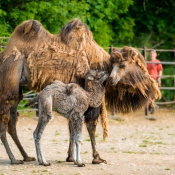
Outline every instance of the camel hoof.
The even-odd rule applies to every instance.
[[[85,167],[85,164],[83,163],[81,164],[76,165],[79,167]]]
[[[12,165],[17,164],[21,164],[25,163],[21,160],[12,160],[11,163]]]
[[[72,157],[68,156],[66,159],[66,162],[74,162],[74,159]]]
[[[100,158],[101,159],[93,159],[92,164],[98,164],[102,163],[107,164],[107,161]]]
[[[33,157],[25,157],[23,161],[28,162],[37,160]]]

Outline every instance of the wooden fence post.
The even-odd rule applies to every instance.
[[[143,57],[144,55],[145,61],[147,59],[146,56],[146,47],[144,45],[142,52]]]

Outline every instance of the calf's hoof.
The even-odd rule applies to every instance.
[[[12,165],[17,164],[21,164],[25,163],[21,160],[12,160],[11,163]]]
[[[39,165],[47,166],[51,166],[51,164],[49,163],[39,163]]]
[[[98,159],[93,159],[92,164],[98,164],[102,163],[107,164],[107,161],[100,158]]]
[[[72,157],[68,156],[66,159],[67,162],[74,162],[74,159]]]
[[[28,162],[37,160],[33,157],[25,157],[23,161]]]
[[[74,164],[78,166],[79,167],[85,167],[85,164],[83,163],[78,163],[75,161],[74,160]]]
[[[77,164],[78,167],[85,167],[85,164],[83,163],[81,164]]]

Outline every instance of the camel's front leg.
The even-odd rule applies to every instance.
[[[37,160],[33,157],[29,157],[28,155],[23,148],[20,142],[17,134],[16,125],[18,118],[17,114],[17,110],[18,102],[17,102],[11,107],[10,112],[10,120],[8,124],[8,132],[11,136],[17,146],[21,153],[24,159],[24,161],[34,161]],[[20,92],[19,96],[20,97],[19,100],[23,99],[22,98],[22,94]],[[21,86],[20,88],[22,88]],[[23,91],[19,91],[21,92]]]
[[[95,136],[97,121],[99,117],[100,114],[104,115],[103,114],[104,111],[103,107],[104,107],[103,105],[101,110],[101,106],[100,106],[96,108],[94,108],[90,107],[85,113],[85,121],[86,125],[91,141],[92,149],[93,153],[93,157],[94,159],[92,161],[93,164],[107,163],[106,160],[101,159],[99,153],[97,152]]]
[[[80,154],[81,145],[82,135],[82,128],[84,120],[84,116],[79,114],[80,113],[75,113],[73,114],[72,114],[70,118],[71,122],[71,139],[72,145],[71,143],[72,149],[71,148],[72,152],[72,156],[74,160],[75,164],[79,165],[77,166],[79,167],[83,167],[86,165],[83,163],[82,162]],[[76,156],[75,154],[75,150],[74,145],[76,145]]]
[[[0,116],[4,119],[2,120],[0,120],[0,136],[1,140],[4,145],[5,148],[10,160],[11,160],[11,164],[23,164],[23,161],[21,160],[16,160],[10,149],[9,145],[7,141],[6,134],[6,124],[5,124],[3,120],[6,118],[6,116]]]
[[[95,133],[96,131],[97,120],[93,120],[86,122],[87,129],[91,140],[91,143],[93,152],[93,156],[94,158],[92,162],[94,164],[106,163],[105,164],[107,163],[106,160],[101,159],[96,147]]]

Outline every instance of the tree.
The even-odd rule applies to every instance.
[[[134,4],[133,5],[129,7],[129,14],[125,14],[135,20],[134,21],[135,25],[133,29],[135,35],[132,40],[131,44],[135,46],[140,46],[140,45],[153,48],[174,48],[175,42],[175,23],[172,21],[175,21],[175,11],[174,13],[175,3],[171,0],[160,1],[148,0],[134,0]]]
[[[36,0],[35,1],[29,0],[1,0],[0,7],[0,30],[0,36],[9,36],[13,31],[16,26],[25,20],[34,19],[39,20],[47,30],[54,34],[59,32],[63,25],[75,17],[80,19],[87,24],[92,32],[97,43],[105,47],[109,46],[116,38],[118,42],[124,40],[128,41],[132,39],[133,35],[132,28],[134,24],[132,19],[130,17],[124,18],[123,14],[127,13],[128,7],[133,3],[132,0],[128,0],[124,1],[120,0],[83,0],[48,0],[50,1],[42,0],[44,1]]]

